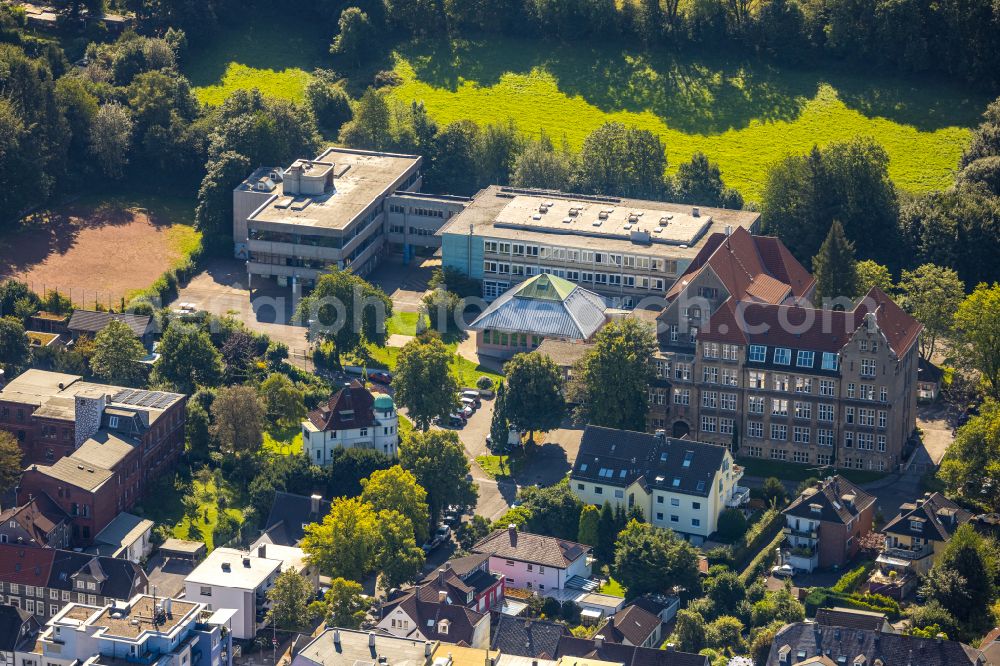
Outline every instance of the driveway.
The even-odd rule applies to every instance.
[[[922,446],[918,449],[913,461],[917,463],[924,463],[929,462],[935,466],[939,465],[949,447],[954,440],[954,436],[951,423],[950,407],[941,400],[936,403],[918,408],[917,425],[923,433]],[[920,459],[916,460],[919,454]]]

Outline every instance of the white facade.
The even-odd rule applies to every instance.
[[[422,640],[448,640],[451,623],[448,619],[442,618],[437,620],[435,628],[437,638],[429,638],[416,618],[412,618],[398,605],[378,623],[377,627],[394,636]],[[484,614],[475,626],[470,648],[488,649],[490,641],[490,627],[489,614]]]
[[[394,404],[389,396],[382,394],[376,395],[374,410],[374,422],[372,426],[345,430],[319,430],[309,419],[302,422],[303,445],[306,453],[313,464],[324,466],[332,464],[334,451],[339,447],[375,449],[395,458],[398,453],[398,414]]]
[[[742,468],[734,464],[731,453],[727,450],[705,497],[663,489],[663,479],[646,479],[655,482],[648,487],[635,483],[625,487],[571,478],[570,483],[573,492],[585,503],[601,506],[607,501],[613,509],[620,506],[627,510],[637,505],[651,525],[672,530],[699,542],[716,531],[719,516],[740,490],[738,483],[742,476]]]

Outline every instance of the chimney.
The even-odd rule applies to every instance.
[[[97,432],[101,425],[103,411],[106,405],[106,398],[103,394],[99,396],[92,396],[76,395],[74,402],[74,424],[75,428],[74,443],[74,448],[79,448],[83,443]]]
[[[448,595],[446,591],[442,590],[441,589],[438,593],[438,599],[439,603],[446,604],[447,602]]]
[[[514,524],[508,524],[508,532],[510,540],[512,546],[517,546],[517,526]]]
[[[339,647],[341,643],[341,637],[339,629],[335,629],[333,636],[333,639],[334,645]]]
[[[731,225],[726,225],[725,228],[725,235],[728,237],[732,235],[733,229]]]
[[[322,497],[323,496],[315,494],[310,496],[310,512],[315,515],[319,514]]]
[[[376,637],[374,632],[369,632],[368,637],[368,644],[370,648],[374,648],[375,646],[375,641]]]
[[[696,217],[694,218],[700,217],[700,211],[698,207],[693,207],[691,213],[692,217]]]
[[[266,558],[266,544],[261,543],[258,547],[257,552],[257,556],[260,558]]]
[[[432,653],[432,649],[433,645],[430,641],[425,641],[424,648],[424,653],[425,657],[430,657]],[[374,634],[371,635],[374,636]]]
[[[595,648],[599,649],[603,647],[604,635],[599,634],[594,637],[594,642]]]

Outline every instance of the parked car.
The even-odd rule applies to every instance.
[[[474,400],[470,398],[463,396],[460,401],[463,408],[467,408],[474,412],[480,405]]]
[[[771,572],[772,576],[777,577],[789,577],[793,576],[794,570],[792,566],[787,564],[772,567]]]
[[[463,427],[466,423],[466,418],[464,414],[460,413],[451,413],[448,418],[449,424],[454,427]]]
[[[463,390],[460,395],[463,400],[467,398],[475,402],[475,408],[479,408],[481,405],[481,396],[478,390]]]
[[[459,412],[463,415],[465,419],[467,419],[472,416],[475,410],[471,407],[467,405],[463,404],[460,408]]]
[[[451,536],[452,530],[450,526],[445,523],[440,523],[437,528],[434,534],[433,538],[437,540],[440,543],[449,540]]]
[[[393,379],[389,372],[379,370],[377,371],[369,371],[368,376],[369,380],[378,383],[385,385],[389,385]]]

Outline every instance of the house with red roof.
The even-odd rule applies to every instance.
[[[804,464],[888,472],[899,464],[915,427],[918,359],[917,342],[923,327],[877,287],[839,308],[823,309],[812,306],[816,281],[777,238],[754,236],[740,227],[729,233],[711,235],[696,258],[667,293],[667,305],[658,317],[658,350],[654,358],[656,378],[650,388],[649,427],[671,435],[730,445],[738,454]]]

